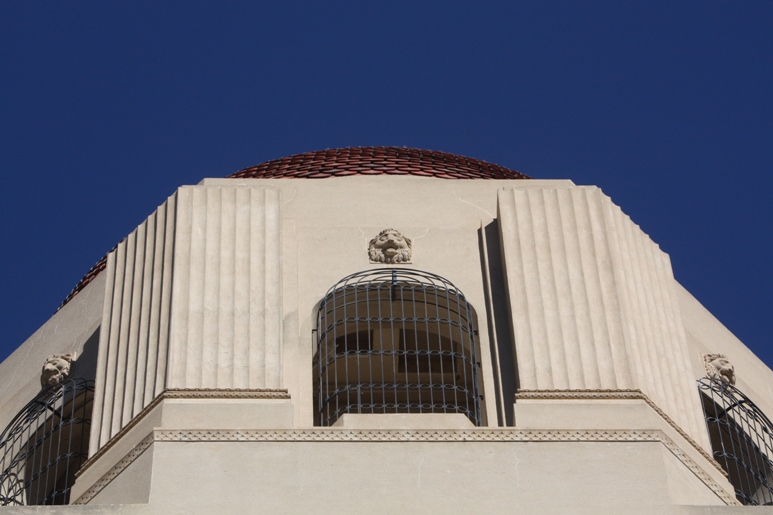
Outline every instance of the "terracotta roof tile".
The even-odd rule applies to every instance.
[[[353,147],[303,153],[277,159],[244,169],[226,177],[229,178],[298,178],[319,179],[357,175],[408,175],[449,179],[530,179],[528,176],[501,166],[462,156],[443,152],[400,147]],[[107,254],[95,264],[64,300],[57,310],[63,307],[106,268]]]
[[[354,170],[359,174],[368,175],[391,174],[401,174],[452,179],[528,179],[528,176],[501,166],[474,159],[443,152],[397,147],[356,147],[310,152],[277,159],[244,169],[228,176],[230,178],[317,178],[340,176],[342,170]]]

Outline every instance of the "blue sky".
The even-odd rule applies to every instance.
[[[773,4],[769,1],[652,1],[644,2],[243,2],[3,2],[0,7],[0,200],[2,308],[0,312],[0,360],[6,357],[48,318],[84,273],[178,187],[293,153],[346,146],[393,145],[443,150],[501,164],[537,178],[568,178],[579,184],[597,184],[670,255],[677,279],[769,365],[773,365],[773,234],[770,228],[773,217]]]

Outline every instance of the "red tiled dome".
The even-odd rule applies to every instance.
[[[398,147],[355,147],[309,152],[273,160],[238,171],[226,178],[305,178],[312,179],[358,175],[407,175],[448,179],[531,179],[528,176],[501,166],[470,158],[444,152]],[[70,293],[58,308],[60,309],[82,290],[106,268],[107,254],[95,264]]]
[[[452,179],[529,179],[528,176],[501,166],[449,153],[400,147],[358,147],[334,149],[303,153],[266,162],[240,171],[228,176],[230,178],[322,178],[358,175],[408,175]]]

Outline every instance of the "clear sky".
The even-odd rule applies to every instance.
[[[228,174],[263,161],[305,151],[348,146],[391,145],[443,150],[493,162],[539,178],[568,178],[579,184],[597,184],[671,256],[676,278],[769,365],[773,365],[773,202],[773,1],[600,1],[406,2],[1,2],[0,7],[0,201],[2,305],[0,311],[0,359],[4,359],[48,318],[88,269],[181,185]]]

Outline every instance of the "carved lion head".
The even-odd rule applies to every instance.
[[[69,376],[71,364],[74,359],[73,354],[57,354],[48,357],[42,369],[41,381],[43,388],[61,383]]]
[[[733,366],[725,356],[721,354],[709,354],[704,356],[705,369],[708,377],[713,379],[717,379],[725,383],[735,385],[736,379]]]
[[[403,235],[398,231],[392,228],[388,228],[383,230],[374,238],[369,242],[369,255],[371,262],[380,263],[405,263],[410,262],[412,250],[411,240]]]

